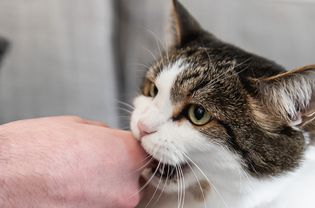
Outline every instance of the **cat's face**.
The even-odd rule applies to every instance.
[[[230,108],[230,113],[243,112],[245,106],[239,106],[236,103],[222,104],[225,92],[229,86],[225,86],[215,80],[222,80],[224,76],[232,76],[226,83],[230,84],[231,92],[243,99],[235,87],[239,84],[237,80],[233,80],[234,74],[223,71],[220,73],[216,67],[199,66],[196,68],[189,62],[185,56],[181,57],[177,51],[172,55],[172,60],[165,59],[160,62],[160,67],[152,67],[147,73],[142,90],[142,94],[137,97],[134,102],[135,109],[132,115],[131,128],[133,133],[140,141],[145,150],[157,160],[149,175],[153,173],[157,176],[152,181],[153,184],[168,191],[178,189],[178,177],[185,178],[186,187],[197,182],[195,177],[204,178],[203,174],[198,168],[205,171],[210,166],[214,170],[223,166],[232,171],[239,171],[241,167],[236,155],[225,148],[228,141],[228,134],[224,123],[229,119],[224,114],[228,111],[223,111],[222,108]],[[234,63],[225,64],[221,67],[228,67],[225,69],[229,71],[236,67]],[[199,50],[204,51],[204,49],[197,49],[195,53],[199,53]],[[180,170],[182,171],[182,176],[177,175]],[[162,186],[167,179],[167,184]],[[157,161],[161,161],[160,165]]]
[[[308,67],[295,72],[276,75],[283,71],[281,67],[272,62],[241,50],[233,46],[222,42],[200,28],[198,24],[178,2],[174,1],[174,15],[176,26],[176,44],[151,66],[145,76],[140,95],[134,101],[135,109],[132,114],[131,123],[131,129],[135,137],[140,140],[143,147],[154,159],[152,167],[147,174],[148,180],[157,187],[166,191],[176,191],[180,185],[187,187],[198,182],[216,177],[236,182],[241,173],[248,173],[253,177],[276,175],[297,167],[302,157],[306,142],[299,126],[304,125],[303,115],[307,112],[313,112],[312,104],[314,85],[314,67]],[[284,93],[293,93],[293,87],[297,87],[301,96],[292,96]],[[306,87],[292,86],[303,83]],[[308,116],[309,120],[313,121],[314,117]],[[310,79],[304,77],[305,72]],[[301,76],[304,80],[296,79]]]

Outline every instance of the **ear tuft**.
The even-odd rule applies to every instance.
[[[174,41],[176,46],[179,46],[184,44],[188,41],[194,38],[200,34],[203,30],[200,26],[198,22],[194,19],[181,3],[180,4],[177,0],[173,0],[172,22],[172,27],[174,31]]]
[[[259,94],[260,95],[265,107],[271,112],[272,112],[277,116],[290,123],[291,125],[302,128],[315,120],[315,65],[310,65],[290,71],[274,76],[266,78],[253,80],[258,88]]]

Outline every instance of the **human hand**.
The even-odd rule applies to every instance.
[[[140,198],[138,191],[138,180],[141,172],[139,168],[145,164],[145,153],[129,132],[107,128],[103,124],[85,120],[75,117],[50,117],[37,119],[19,121],[6,124],[0,126],[0,207],[61,207],[68,208],[72,207],[79,208],[91,207],[95,208],[99,207],[116,208],[135,207]]]

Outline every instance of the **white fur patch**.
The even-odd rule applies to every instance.
[[[151,129],[157,130],[164,124],[169,120],[172,114],[172,109],[173,109],[170,97],[170,91],[177,76],[181,71],[185,69],[185,65],[184,65],[182,60],[178,60],[178,61],[171,65],[166,67],[162,71],[157,77],[155,81],[155,84],[158,90],[158,94],[154,98],[150,97],[146,97],[142,95],[138,96],[134,101],[135,110],[132,115],[131,122],[131,129],[135,137],[139,139],[140,135],[137,125],[138,122],[141,121],[147,125]]]

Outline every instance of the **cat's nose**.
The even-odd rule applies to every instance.
[[[153,133],[157,131],[151,128],[143,122],[142,121],[138,121],[137,125],[140,133],[140,138],[143,138],[145,136]]]

